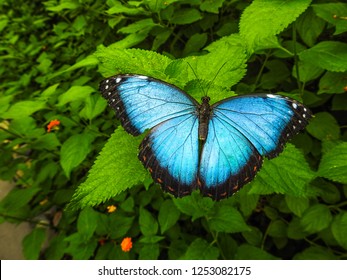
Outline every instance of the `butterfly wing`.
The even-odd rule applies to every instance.
[[[127,132],[135,136],[140,134],[166,120],[194,112],[197,105],[197,102],[178,88],[161,81],[146,76],[136,75],[119,75],[103,80],[100,85],[100,90],[102,94],[107,100],[109,104],[116,112],[117,116],[120,120],[122,125]]]
[[[198,119],[196,115],[191,114],[173,118],[154,127],[141,143],[140,149],[139,158],[150,172],[154,180],[162,186],[163,190],[179,197],[189,194],[192,190],[196,188],[196,184],[198,169],[199,154],[198,131]]]
[[[107,99],[109,104],[116,112],[125,130],[133,135],[138,135],[149,129],[151,130],[140,145],[139,159],[150,172],[154,180],[161,184],[162,188],[176,196],[182,196],[191,192],[196,186],[199,156],[198,129],[198,118],[196,112],[198,104],[195,100],[176,87],[158,80],[144,76],[136,75],[118,75],[101,81],[100,88],[103,96]]]
[[[204,195],[212,197],[217,200],[231,195],[241,188],[245,184],[252,180],[262,165],[262,160],[263,156],[270,158],[277,156],[281,152],[286,141],[305,127],[311,115],[308,109],[296,101],[291,99],[275,95],[253,95],[227,99],[217,103],[212,106],[212,116],[210,120],[208,134],[202,152],[199,170],[199,185]]]

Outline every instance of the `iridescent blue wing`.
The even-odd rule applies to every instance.
[[[141,143],[139,158],[150,172],[154,180],[162,186],[163,190],[180,197],[189,194],[192,190],[197,188],[197,179],[199,155],[198,130],[198,117],[191,114],[173,118],[154,127]]]
[[[263,157],[273,158],[281,152],[286,141],[305,127],[311,115],[308,109],[296,101],[291,99],[275,95],[267,94],[269,95],[254,95],[230,98],[217,103],[212,106],[212,116],[210,120],[207,138],[203,147],[199,170],[199,185],[204,195],[209,196],[217,200],[231,195],[241,188],[245,184],[252,180],[262,165],[262,161]]]
[[[107,100],[109,104],[116,112],[117,116],[120,120],[122,125],[127,132],[135,136],[140,134],[162,122],[173,118],[194,112],[198,103],[192,98],[176,87],[166,83],[146,76],[136,75],[119,75],[103,80],[100,85],[100,90],[102,94]]]
[[[107,99],[109,104],[116,112],[125,130],[133,135],[138,135],[150,129],[149,133],[142,142],[140,148],[139,158],[151,174],[154,180],[161,184],[162,188],[176,196],[182,196],[188,194],[197,186],[196,182],[198,170],[199,153],[198,132],[198,118],[196,112],[198,103],[178,88],[174,86],[149,77],[137,75],[119,75],[101,81],[100,88],[103,96]]]

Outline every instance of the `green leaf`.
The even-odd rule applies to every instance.
[[[326,205],[318,204],[316,204],[307,209],[303,214],[301,218],[301,225],[303,226],[304,230],[308,232],[309,233],[313,233],[318,232],[328,227],[330,223],[332,220],[332,216],[329,209]]]
[[[20,119],[29,116],[38,111],[46,108],[46,105],[44,101],[38,101],[40,100],[34,101],[27,100],[25,101],[20,101],[14,104],[9,108],[7,112],[3,113],[3,118],[12,119]]]
[[[189,38],[185,45],[183,52],[183,56],[187,56],[189,54],[194,52],[198,52],[200,49],[204,47],[207,41],[208,37],[207,38],[207,33],[201,33],[203,34],[197,33],[195,34]]]
[[[31,199],[40,191],[40,188],[36,187],[29,187],[27,188],[13,188],[6,196],[6,197],[1,200],[0,204],[0,208],[2,213],[8,213],[13,211],[14,210],[24,206],[28,204]]]
[[[347,233],[346,235],[347,229],[347,212],[343,212],[335,216],[331,226],[332,232],[334,237],[339,244],[340,245],[345,249],[347,249]]]
[[[249,244],[255,246],[260,246],[263,238],[263,234],[262,234],[261,230],[256,227],[248,227],[252,230],[250,231],[246,231],[242,232],[242,235]]]
[[[218,14],[220,8],[223,6],[224,0],[215,0],[213,1],[209,0],[205,0],[201,3],[200,8],[201,9],[199,10],[217,14]]]
[[[118,1],[112,1],[112,7],[108,10],[106,12],[111,15],[116,14],[120,14],[124,13],[124,14],[133,16],[136,15],[142,14],[144,13],[144,9],[141,7],[128,6],[122,5],[122,3]]]
[[[42,246],[46,238],[46,230],[42,228],[36,228],[24,238],[22,242],[23,248],[23,253],[25,258],[29,260],[37,260],[39,257]]]
[[[78,8],[79,6],[79,4],[74,1],[63,1],[62,3],[56,6],[52,7],[47,7],[46,9],[50,11],[57,12],[59,12],[65,9],[70,10],[74,10]]]
[[[108,236],[109,234],[110,238],[115,239],[121,238],[125,236],[132,226],[134,222],[134,217],[129,217],[119,214],[117,212],[112,215],[109,216],[108,221],[109,222],[107,226]]]
[[[246,54],[240,36],[234,34],[214,42],[205,48],[209,53],[198,57],[193,56],[182,59],[186,63],[183,63],[179,66],[172,75],[182,75],[182,72],[187,73],[184,78],[185,78],[187,82],[196,79],[196,78],[210,82],[213,80],[213,84],[226,88],[228,88],[240,81],[245,74],[246,60],[247,62]],[[209,64],[209,68],[205,66]]]
[[[319,94],[325,93],[332,94],[345,93],[345,88],[347,84],[347,72],[340,73],[338,72],[330,72],[328,70],[320,80],[319,83],[319,91],[316,93]]]
[[[153,21],[152,18],[148,18],[146,19],[140,20],[119,29],[117,32],[127,34],[137,33],[137,32],[145,30],[145,29],[149,31],[156,25]]]
[[[106,48],[104,47],[100,47],[95,53],[96,58],[97,57],[101,64],[100,70],[104,76],[109,76],[114,75],[118,73],[130,73],[141,74],[150,76],[161,79],[166,77],[162,74],[167,66],[172,60],[167,57],[158,53],[144,50],[133,49],[127,50],[110,47]]]
[[[341,194],[339,189],[336,185],[329,181],[323,179],[323,178],[319,177],[317,178],[311,182],[310,187],[316,194],[316,196],[320,197],[323,201],[329,204],[334,204],[339,202],[341,198]]]
[[[158,219],[161,231],[162,234],[174,225],[175,225],[178,220],[180,216],[180,212],[175,205],[172,200],[165,200],[161,205],[159,210]]]
[[[186,252],[182,258],[182,259],[187,260],[214,260],[218,258],[219,254],[219,250],[215,247],[211,245],[205,240],[200,238],[196,238],[189,246]]]
[[[80,213],[77,222],[77,229],[79,233],[83,238],[84,241],[86,241],[92,237],[97,227],[98,220],[98,216],[96,212],[91,208],[89,207],[85,207]]]
[[[89,173],[87,180],[79,186],[73,198],[69,208],[82,208],[88,205],[91,206],[101,203],[140,182],[143,182],[147,176],[147,173],[140,162],[137,158],[137,153],[138,147],[142,139],[141,137],[136,138],[129,135],[122,129],[117,129],[103,148]]]
[[[240,34],[244,39],[248,47],[249,52],[252,52],[262,40],[268,37],[279,34],[282,31],[302,13],[307,9],[311,2],[311,0],[299,0],[295,1],[279,0],[254,0],[244,11],[241,18],[239,26],[240,26]]]
[[[339,138],[340,134],[340,129],[338,124],[335,118],[330,114],[326,112],[320,112],[316,114],[315,114],[314,118],[311,119],[310,122],[306,128],[309,133],[313,136],[320,140],[335,140]]]
[[[317,66],[312,64],[307,61],[299,61],[298,64],[299,80],[304,83],[306,83],[309,81],[316,79],[320,76],[321,76],[324,71],[323,69]],[[292,71],[292,76],[298,79],[297,75],[296,68],[294,65]]]
[[[300,240],[305,238],[305,237],[310,234],[306,232],[305,231],[303,227],[299,218],[295,217],[293,217],[293,218],[290,222],[287,228],[287,232],[288,238],[290,238],[296,240]]]
[[[321,42],[309,49],[302,51],[299,55],[300,60],[317,66],[323,69],[334,72],[342,72],[347,71],[347,44],[345,43],[334,41],[325,41]]]
[[[148,244],[144,244],[139,253],[139,260],[157,260],[159,256],[160,252],[159,245],[158,243],[150,243]]]
[[[309,199],[304,197],[298,197],[290,195],[286,195],[285,198],[286,203],[288,207],[296,216],[301,217],[303,213],[309,206]]]
[[[84,101],[88,98],[91,93],[95,92],[95,89],[89,86],[72,86],[71,88],[61,95],[59,97],[59,101],[57,105],[58,106],[62,106],[68,103],[75,101]]]
[[[316,246],[312,246],[297,254],[292,258],[295,260],[336,260],[339,259],[335,256],[334,255],[332,251],[327,248],[320,247]]]
[[[65,251],[66,248],[68,244],[65,240],[66,236],[65,235],[60,233],[60,234],[53,237],[50,241],[49,247],[45,250],[45,259],[50,260],[58,260],[63,259]]]
[[[266,194],[275,193],[288,194],[296,196],[305,196],[307,184],[315,177],[315,173],[310,168],[301,151],[300,151],[291,144],[287,144],[287,146],[280,156],[271,160],[265,160],[262,168],[252,183],[252,187],[249,193],[254,194]]]
[[[198,193],[200,192],[193,192],[190,196],[186,196],[182,198],[176,199],[173,200],[174,203],[179,210],[183,213],[192,216],[192,221],[193,221],[201,217],[205,216],[210,212],[212,207],[213,207],[214,203],[210,198],[203,197]]]
[[[156,235],[158,231],[158,223],[154,218],[149,211],[144,208],[140,208],[139,217],[139,223],[140,229],[143,235],[148,236],[152,235]]]
[[[86,100],[85,106],[80,112],[80,116],[89,120],[91,120],[93,119],[104,111],[107,106],[107,103],[105,99],[100,95],[92,95],[94,96],[89,96]]]
[[[49,133],[41,136],[35,141],[33,142],[32,147],[32,148],[40,150],[44,149],[47,150],[56,150],[58,146],[62,145],[61,144],[57,137],[58,136],[54,133]]]
[[[60,163],[68,179],[72,170],[76,167],[80,165],[90,152],[92,147],[91,144],[92,140],[89,134],[84,133],[82,134],[77,134],[73,135],[64,142],[61,148]]]
[[[85,260],[90,258],[93,254],[98,244],[97,240],[96,238],[92,238],[90,239],[86,242],[84,242],[84,238],[77,232],[65,238],[65,241],[70,243],[66,249],[66,252],[72,255],[73,259],[76,260]]]
[[[252,246],[247,244],[242,244],[238,249],[236,253],[235,258],[237,260],[274,260],[278,259],[278,258],[257,247]]]
[[[142,236],[139,240],[140,243],[158,243],[160,241],[165,239],[165,237],[163,236],[152,235],[148,235],[146,236]]]
[[[174,14],[172,18],[170,19],[170,23],[175,24],[181,25],[186,24],[190,24],[199,20],[203,18],[202,17],[199,11],[193,8],[183,8],[181,9],[177,9]]]
[[[223,204],[215,204],[213,211],[208,217],[208,222],[210,230],[218,232],[223,232],[232,233],[246,231],[250,230],[240,213],[233,207],[229,205]]]
[[[337,35],[343,33],[347,31],[347,22],[345,18],[347,13],[347,4],[345,3],[338,2],[336,3],[331,3],[313,4],[312,6],[317,16],[318,16],[336,27],[336,31],[335,31],[334,35]]]
[[[316,16],[311,7],[309,7],[298,19],[296,23],[296,27],[299,34],[304,43],[309,46],[313,46],[315,43],[318,37],[323,31],[325,26],[325,22],[323,20]]]
[[[277,238],[286,237],[287,235],[287,227],[286,223],[285,223],[281,220],[276,220],[272,222],[271,222],[268,229],[268,235]]]
[[[347,143],[345,142],[336,146],[323,155],[319,167],[318,171],[318,175],[336,182],[347,184]]]

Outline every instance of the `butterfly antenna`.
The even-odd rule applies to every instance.
[[[207,90],[205,93],[205,91],[200,81],[200,80],[197,75],[195,71],[189,62],[187,62],[189,66],[194,74],[199,83],[199,85],[201,89],[205,96],[207,96]]]
[[[227,61],[223,63],[223,64],[219,69],[212,80],[210,81],[207,88],[207,92],[208,92],[215,79],[216,79],[218,75],[222,69],[227,63]]]

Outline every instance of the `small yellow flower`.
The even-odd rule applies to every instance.
[[[117,207],[114,205],[110,205],[108,206],[107,207],[108,213],[112,213],[116,211]]]
[[[121,243],[121,247],[122,251],[127,252],[129,252],[131,250],[132,246],[132,241],[130,237],[127,237],[123,239]]]

